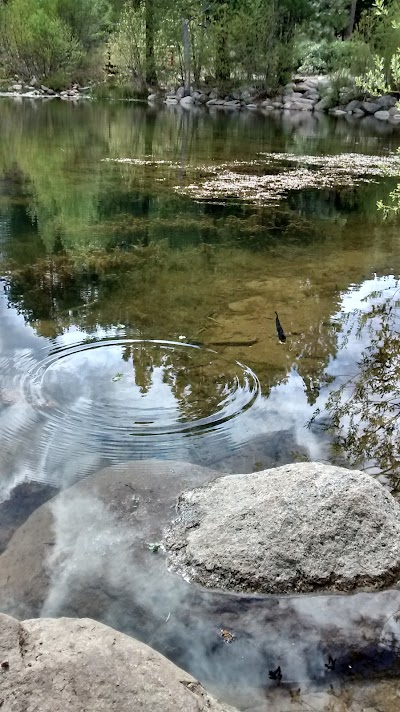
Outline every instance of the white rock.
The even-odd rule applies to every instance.
[[[233,708],[219,702],[205,691],[200,683],[148,646],[113,629],[87,618],[77,619],[70,618],[29,620],[19,623],[16,619],[0,614],[1,698],[4,712],[23,712],[29,710],[44,712],[108,712],[112,710],[131,712],[135,709],[144,712],[159,710],[163,712],[233,712]]]
[[[299,463],[251,474],[221,477],[207,485],[183,493],[177,503],[178,516],[167,533],[165,541],[170,567],[193,581],[208,587],[260,593],[284,593],[319,590],[348,591],[360,588],[372,589],[396,584],[400,577],[400,506],[384,487],[364,473],[318,463]]]
[[[183,106],[189,106],[193,104],[194,102],[194,100],[192,96],[185,96],[180,99],[180,104]]]
[[[389,119],[390,115],[388,110],[379,110],[374,113],[374,118],[376,118],[383,121],[387,121]]]
[[[325,110],[329,108],[330,101],[328,97],[324,97],[314,105],[314,111],[327,111]]]

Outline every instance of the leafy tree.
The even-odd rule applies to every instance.
[[[69,26],[57,15],[55,4],[50,0],[38,0],[34,4],[27,0],[13,0],[1,9],[1,36],[4,52],[4,60],[8,69],[28,79],[35,75],[39,77],[45,77],[62,70],[69,72],[77,66],[82,57],[81,49]]]
[[[73,35],[79,42],[81,46],[85,51],[89,51],[100,43],[105,37],[110,27],[111,17],[111,8],[108,0],[57,0],[55,4],[57,15],[70,29]]]

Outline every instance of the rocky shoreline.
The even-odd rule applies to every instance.
[[[265,115],[304,112],[319,114],[326,113],[336,117],[353,117],[361,120],[367,117],[394,125],[400,124],[400,109],[397,105],[397,97],[391,94],[387,94],[356,99],[332,106],[332,100],[329,95],[330,79],[326,76],[316,76],[308,77],[296,75],[291,82],[285,85],[280,93],[266,97],[261,95],[256,89],[248,88],[226,94],[217,87],[192,88],[188,94],[183,86],[175,88],[149,93],[147,103],[151,106],[162,104],[169,106],[178,106],[186,110],[196,107],[212,111],[218,110],[259,112]],[[7,97],[17,99],[39,99],[43,100],[58,99],[76,102],[82,99],[92,99],[92,86],[82,86],[75,84],[70,88],[57,92],[33,78],[29,84],[19,81],[9,86],[6,91],[0,91],[0,98]],[[124,101],[146,101],[142,99],[124,99]]]
[[[397,98],[389,94],[363,99],[353,99],[345,103],[333,106],[329,96],[330,78],[325,76],[315,76],[311,77],[295,76],[293,80],[284,86],[281,93],[261,99],[259,93],[254,89],[247,89],[224,95],[217,87],[213,88],[194,89],[186,96],[184,87],[162,93],[153,93],[148,96],[148,102],[153,103],[161,101],[168,105],[179,105],[186,109],[192,106],[204,106],[210,109],[246,110],[261,110],[265,113],[274,112],[325,112],[337,117],[349,115],[362,119],[367,116],[373,116],[379,120],[395,124],[400,123],[400,109],[397,105]]]
[[[43,84],[40,84],[34,77],[29,84],[18,82],[12,84],[4,91],[0,91],[0,97],[38,99],[58,99],[74,101],[82,99],[90,99],[91,86],[82,87],[76,83],[70,88],[57,92]]]

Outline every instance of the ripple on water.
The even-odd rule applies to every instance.
[[[108,339],[89,343],[85,342],[55,349],[45,358],[29,369],[23,380],[23,389],[26,400],[49,421],[78,429],[88,430],[104,440],[118,440],[132,436],[141,437],[180,434],[191,435],[213,429],[246,411],[256,400],[260,389],[258,379],[249,368],[238,362],[229,362],[214,351],[196,345],[178,342],[128,339]]]

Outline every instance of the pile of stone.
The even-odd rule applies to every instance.
[[[360,118],[367,116],[372,116],[381,121],[387,121],[395,123],[400,123],[400,110],[397,106],[397,101],[395,97],[389,94],[386,94],[379,97],[371,99],[367,101],[353,100],[349,102],[344,106],[333,107],[329,112],[336,116],[353,115]]]
[[[165,95],[153,93],[147,98],[150,103],[161,100],[170,105],[175,105],[179,104],[184,107],[194,105],[228,109],[241,109],[292,110],[303,111],[324,110],[327,106],[326,100],[322,99],[318,90],[320,78],[316,77],[303,78],[298,76],[283,88],[283,93],[264,99],[260,99],[258,90],[252,88],[235,91],[229,94],[225,94],[217,87],[202,87],[201,89],[191,88],[188,95],[183,86],[167,91]]]
[[[9,86],[6,91],[1,91],[0,96],[5,97],[39,98],[43,99],[58,98],[75,101],[82,99],[90,98],[90,87],[86,86],[82,88],[79,84],[75,84],[69,89],[57,92],[43,84],[41,84],[34,76],[28,85],[22,81],[17,81]]]
[[[253,88],[235,91],[229,94],[225,94],[217,87],[212,88],[205,86],[198,88],[191,88],[188,94],[183,86],[161,93],[153,93],[148,96],[149,103],[161,101],[168,105],[179,105],[186,109],[192,106],[204,106],[211,109],[258,110],[265,112],[293,111],[300,112],[327,112],[337,117],[349,115],[360,118],[367,116],[372,116],[381,121],[387,121],[391,123],[400,123],[400,110],[397,106],[397,99],[389,94],[377,97],[372,97],[367,100],[353,100],[345,104],[332,107],[332,99],[329,95],[330,77],[316,76],[306,77],[297,75],[283,87],[281,93],[262,99],[259,92]]]

